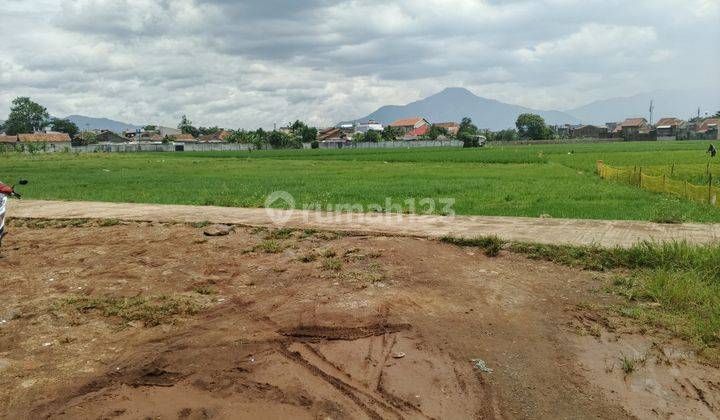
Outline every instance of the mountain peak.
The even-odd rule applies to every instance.
[[[541,111],[504,103],[491,99],[484,98],[476,95],[468,89],[461,87],[449,87],[429,97],[401,106],[384,106],[366,117],[354,121],[361,121],[374,120],[384,124],[389,124],[397,120],[401,119],[421,116],[434,123],[454,121],[459,122],[465,117],[470,117],[478,127],[496,130],[510,127],[514,127],[517,116],[526,112],[536,113],[544,117],[547,123],[552,124],[577,123],[577,119],[570,115],[557,111]]]
[[[432,97],[440,96],[453,97],[478,97],[468,89],[461,87],[449,87],[444,89],[440,92],[436,94],[431,96]]]

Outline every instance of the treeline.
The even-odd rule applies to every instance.
[[[80,131],[76,124],[67,119],[51,118],[45,107],[33,101],[28,97],[17,97],[12,101],[11,106],[10,113],[7,120],[0,127],[0,132],[4,132],[8,135],[12,136],[20,134],[30,134],[41,131],[49,127],[52,131],[66,133],[73,139]]]

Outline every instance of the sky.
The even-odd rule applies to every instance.
[[[75,114],[116,119],[127,123],[176,125],[184,113],[197,125],[253,129],[300,119],[318,127],[364,116],[383,105],[404,104],[433,94],[447,87],[464,86],[480,96],[540,109],[569,109],[595,100],[661,89],[717,88],[720,74],[720,0],[272,0],[250,1],[214,0],[0,0],[0,120],[7,116],[12,98],[28,95],[57,116]]]

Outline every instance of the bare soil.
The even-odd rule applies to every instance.
[[[609,275],[571,269],[506,253],[492,259],[472,250],[425,239],[307,232],[278,232],[236,227],[228,236],[204,237],[203,228],[182,224],[14,220],[0,257],[0,288],[4,300],[0,313],[0,418],[160,418],[164,419],[235,418],[436,418],[716,418],[720,413],[720,371],[699,361],[688,345],[666,334],[614,316],[604,308],[616,299],[602,291]],[[623,370],[623,359],[632,361],[632,371]]]

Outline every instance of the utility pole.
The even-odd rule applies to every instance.
[[[650,125],[653,125],[653,117],[654,105],[654,101],[652,100],[650,101],[649,114],[650,114],[649,116],[650,120],[649,121]]]

